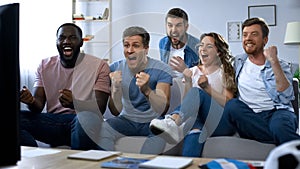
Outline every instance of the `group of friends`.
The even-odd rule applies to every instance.
[[[64,23],[56,31],[58,55],[43,59],[37,69],[32,93],[25,85],[20,92],[20,101],[27,105],[28,109],[20,111],[20,130],[21,146],[38,146],[36,140],[55,146],[68,145],[73,149],[82,150],[94,149],[103,150],[114,150],[115,143],[119,138],[129,136],[147,136],[140,153],[147,154],[159,154],[163,153],[166,143],[177,144],[182,141],[182,156],[201,157],[203,146],[207,137],[239,135],[240,137],[278,145],[293,140],[300,139],[297,133],[298,122],[291,103],[294,98],[292,83],[293,76],[288,64],[279,58],[276,46],[267,46],[269,31],[268,24],[261,18],[250,18],[245,20],[242,25],[242,45],[245,53],[233,57],[230,53],[229,46],[223,36],[215,32],[202,33],[199,39],[188,33],[188,14],[180,8],[172,8],[167,13],[165,18],[166,34],[159,42],[160,60],[148,56],[150,39],[150,35],[145,28],[138,26],[130,26],[124,30],[122,38],[124,58],[113,62],[109,64],[100,58],[81,52],[83,41],[81,28],[72,23]],[[172,113],[167,113],[170,106],[171,89],[174,79],[180,79],[184,85],[183,98],[181,103]],[[108,119],[103,119],[103,115],[107,107],[114,116]],[[43,112],[45,105],[47,112]]]

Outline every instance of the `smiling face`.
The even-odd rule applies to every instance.
[[[147,56],[149,48],[148,46],[144,46],[142,41],[142,37],[139,35],[134,35],[132,36],[128,36],[123,39],[123,46],[124,52],[123,50],[126,60],[126,61],[130,69],[133,73],[137,73],[141,71],[146,67],[147,61]]]
[[[63,26],[58,30],[57,35],[56,45],[59,53],[62,65],[67,68],[74,67],[78,56],[80,52],[80,48],[83,44],[83,41],[77,28],[73,26],[67,25],[68,26]]]
[[[249,54],[254,55],[254,56],[260,53],[263,53],[263,49],[268,40],[268,38],[267,37],[263,37],[263,33],[260,25],[259,24],[255,24],[253,25],[244,27],[243,32],[243,47],[246,53]]]
[[[209,36],[205,36],[201,41],[199,45],[199,50],[198,50],[201,61],[202,64],[207,67],[208,66],[214,65],[218,65],[220,64],[220,60],[217,48],[215,45],[215,41],[213,37]]]
[[[166,29],[167,35],[169,38],[174,48],[178,48],[177,46],[179,45],[180,47],[179,48],[183,47],[186,42],[187,38],[186,36],[186,32],[188,28],[188,24],[186,22],[185,23],[183,18],[175,17],[168,17],[166,20]]]

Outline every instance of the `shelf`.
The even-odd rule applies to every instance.
[[[111,7],[112,3],[111,0],[72,0],[72,22],[76,24],[82,28],[84,38],[84,45],[82,46],[82,50],[89,54],[93,55],[99,58],[105,59],[110,61],[111,55],[111,36],[112,38],[111,31]]]

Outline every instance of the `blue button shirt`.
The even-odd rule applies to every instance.
[[[281,67],[283,70],[287,78],[290,82],[291,85],[285,90],[279,93],[276,89],[276,85],[275,76],[270,63],[267,59],[265,66],[261,71],[261,76],[263,80],[266,90],[270,97],[273,101],[276,109],[287,109],[294,112],[291,102],[294,98],[292,82],[293,78],[290,68],[287,62],[283,61],[284,60],[279,60]],[[238,77],[244,64],[245,63],[248,56],[246,53],[245,53],[235,57],[234,66],[234,67],[236,71],[236,75],[235,79],[238,84]]]
[[[198,39],[193,36],[189,34],[187,34],[188,40],[186,46],[186,47],[184,50],[184,61],[187,67],[190,68],[194,66],[198,65],[199,61],[198,50],[196,47],[196,45],[200,43],[199,39]],[[166,36],[162,38],[159,43],[160,57],[161,61],[162,61],[168,64],[170,56],[169,57],[170,51],[171,43],[168,37]]]

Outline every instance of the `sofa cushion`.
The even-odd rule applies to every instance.
[[[274,144],[267,144],[259,142],[254,140],[244,139],[239,137],[231,136],[220,136],[216,137],[212,137],[208,138],[206,142],[203,150],[202,157],[209,158],[230,158],[244,160],[265,160],[270,152],[270,151],[276,147]]]
[[[116,144],[115,145],[115,150],[118,151],[129,153],[140,153],[141,151],[141,149],[147,137],[143,136],[129,136],[131,137],[126,136],[128,137],[123,137],[117,140]],[[166,146],[164,150],[164,155],[174,155],[176,156],[181,154],[181,143],[180,143],[176,145],[166,144]]]

